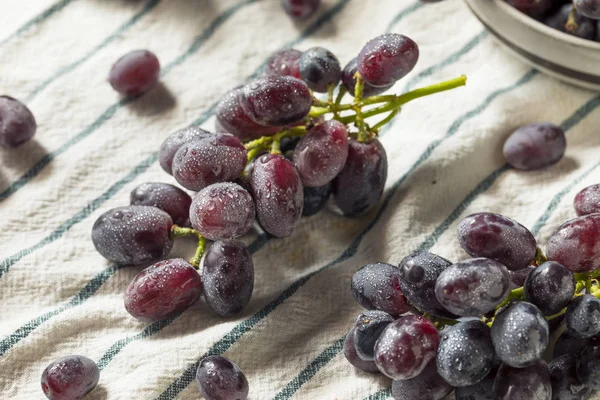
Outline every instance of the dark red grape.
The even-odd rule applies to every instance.
[[[342,73],[342,82],[349,93],[354,97],[356,82],[355,75],[357,71],[357,62],[355,57],[346,65]],[[379,87],[373,86],[366,82],[364,82],[363,87],[363,96],[364,98],[377,95],[383,93],[392,87],[395,84],[393,83],[387,86]]]
[[[289,76],[263,76],[244,86],[240,95],[239,101],[245,113],[255,122],[261,125],[270,126],[281,126],[293,124],[300,121],[309,114],[312,104],[312,96],[308,87],[303,81]]]
[[[81,399],[88,393],[93,390],[99,381],[100,371],[98,367],[94,361],[86,357],[78,355],[72,355],[59,358],[48,365],[43,372],[41,379],[41,386],[47,398],[51,400],[70,400]]]
[[[420,310],[442,318],[453,318],[456,316],[449,312],[438,300],[435,294],[435,285],[438,278],[441,273],[453,263],[435,254],[422,252],[412,254],[404,258],[399,265],[399,281],[400,287],[409,302]]]
[[[553,7],[556,3],[556,0],[507,0],[508,3],[518,10],[525,14],[537,19],[544,17]]]
[[[251,195],[243,188],[237,184],[228,182],[211,185],[203,189],[194,196],[189,213],[191,224],[202,236],[213,241],[240,237],[250,230],[255,216],[255,207]]]
[[[164,183],[143,183],[131,191],[130,198],[130,205],[137,205],[153,206],[162,210],[169,214],[176,225],[184,226],[188,223],[190,207],[192,200],[188,194],[176,186]]]
[[[393,84],[406,75],[413,69],[417,62],[419,57],[419,49],[416,43],[411,39],[403,35],[392,33],[388,33],[377,37],[368,42],[360,52],[357,58],[357,67],[363,79],[371,85],[378,87],[385,87]]]
[[[577,357],[573,354],[567,354],[552,360],[548,366],[552,388],[552,400],[587,400],[593,393],[592,389],[585,387],[579,380],[576,374],[576,369]]]
[[[376,365],[374,361],[365,361],[358,357],[354,343],[354,334],[355,328],[352,328],[348,333],[344,342],[343,351],[346,358],[349,362],[352,365],[356,368],[369,373],[380,372]]]
[[[510,135],[504,144],[503,151],[504,156],[508,163],[513,167],[522,170],[534,170],[549,166],[556,163],[563,157],[566,147],[566,140],[563,130],[559,127],[551,124],[543,123],[536,123],[523,126]]]
[[[92,229],[92,240],[96,249],[102,256],[110,261],[120,264],[140,265],[156,261],[167,256],[172,248],[173,242],[170,236],[170,231],[173,224],[171,217],[163,211],[155,207],[137,205],[114,208],[102,214],[95,222]]]
[[[353,139],[349,140],[348,154],[345,166],[333,182],[333,192],[336,204],[345,215],[350,217],[363,215],[374,207],[381,197],[387,177],[387,157],[384,147],[377,139],[373,139],[371,143],[361,143]]]
[[[577,376],[582,384],[589,388],[596,390],[600,390],[600,337],[592,337],[580,351],[578,355],[576,370]]]
[[[400,270],[396,267],[392,265],[383,263],[366,264],[354,274],[351,283],[351,290],[354,297],[360,305],[369,310],[380,310],[395,316],[398,316],[408,311],[408,307],[407,300],[400,287]]]
[[[536,254],[536,240],[528,229],[511,218],[498,214],[484,212],[470,215],[463,219],[458,226],[458,237],[461,247],[470,255],[474,257],[485,257],[498,261],[511,270],[520,270],[531,264]]]
[[[303,53],[295,49],[284,49],[276,52],[268,59],[264,74],[271,76],[291,76],[300,79],[299,65],[299,61],[301,54]]]
[[[574,298],[567,308],[565,319],[569,331],[576,336],[583,338],[588,338],[600,334],[600,300],[591,294],[586,294],[575,298]]]
[[[30,140],[35,134],[37,127],[36,121],[33,115],[27,106],[18,100],[8,96],[0,96],[0,147],[11,148],[17,147]]]
[[[301,217],[303,206],[303,188],[300,177],[295,167],[291,162],[280,155],[266,154],[257,159],[252,173],[251,182],[258,220],[263,228],[269,233],[277,237],[282,237],[290,235]]]
[[[199,273],[186,261],[180,258],[162,260],[139,272],[126,289],[124,299],[125,308],[133,317],[146,322],[154,322],[162,320],[185,310],[199,299],[202,293],[203,285]]]
[[[312,90],[316,92],[326,93],[330,85],[337,86],[342,74],[341,66],[336,56],[330,51],[322,47],[314,47],[303,52],[299,60],[299,69],[301,78],[308,86]]]
[[[305,19],[309,17],[315,13],[320,6],[321,0],[281,0],[281,4],[284,9],[289,16],[296,19]]]
[[[196,373],[196,382],[199,388],[201,394],[205,400],[245,400],[248,398],[249,386],[246,378],[240,367],[223,356],[208,356],[201,360]]]
[[[575,18],[575,25],[573,26],[567,25],[567,21],[574,6],[570,3],[563,6],[554,14],[544,20],[544,23],[549,26],[563,32],[580,38],[592,40],[596,34],[596,26],[595,21],[584,16],[580,11],[576,11]]]
[[[556,261],[575,272],[583,272],[595,270],[600,268],[600,214],[589,214],[568,221],[559,226],[549,239],[546,248],[548,260]]]
[[[222,129],[217,129],[217,132],[224,132],[232,134],[244,141],[257,139],[263,136],[271,136],[279,131],[281,127],[273,126],[263,126],[253,121],[244,110],[241,105],[240,100],[242,92],[242,87],[231,90],[225,95],[218,104],[215,112],[216,118],[216,124]]]
[[[212,136],[213,134],[198,127],[192,126],[177,131],[169,135],[162,144],[159,151],[159,162],[161,166],[168,174],[172,174],[172,167],[173,159],[176,153],[182,145],[195,139],[201,139]]]
[[[242,312],[249,303],[254,288],[254,267],[250,252],[242,242],[235,240],[215,241],[206,252],[202,274],[202,280],[204,284],[204,293],[206,301],[210,308],[218,314],[225,317],[233,316]]]
[[[494,350],[490,335],[490,329],[479,320],[462,322],[444,330],[440,333],[440,341],[437,353],[437,364],[438,372],[443,379],[453,386],[467,386],[475,384],[485,378],[491,370],[494,357]]]
[[[573,3],[577,9],[583,16],[596,20],[600,19],[600,1],[596,0],[573,0]]]
[[[499,400],[493,392],[493,384],[497,373],[498,367],[494,367],[491,371],[485,378],[473,385],[455,388],[455,400]]]
[[[576,196],[574,200],[574,207],[576,212],[578,216],[588,215],[594,213],[600,213],[600,184],[594,184],[596,185],[589,186],[581,190]]]
[[[330,120],[319,124],[312,128],[300,141],[296,147],[294,153],[294,163],[302,180],[303,186],[314,187],[322,186],[332,181],[340,172],[344,167],[348,154],[348,133],[345,125],[338,121],[334,120]]]
[[[443,400],[452,392],[453,388],[437,373],[435,361],[431,361],[419,375],[414,378],[406,380],[397,380],[392,383],[392,397],[396,400]]]
[[[552,400],[552,390],[549,372],[546,363],[540,360],[524,368],[518,368],[503,364],[498,371],[493,387],[493,391],[498,400]]]
[[[435,293],[438,300],[446,309],[455,314],[462,316],[479,316],[493,310],[508,296],[510,276],[508,271],[504,265],[494,260],[485,258],[474,258],[454,264],[448,267],[439,275],[435,287]]]
[[[175,155],[173,162],[173,175],[179,184],[190,190],[198,191],[212,184],[236,179],[244,170],[247,160],[247,152],[241,141],[235,136],[224,134],[217,134],[210,137],[190,141],[182,145]]]
[[[375,346],[375,363],[383,374],[395,380],[403,380],[415,378],[422,372],[430,361],[434,360],[439,342],[439,334],[432,322],[421,316],[412,315],[399,318],[388,326],[381,335]]]
[[[536,268],[533,264],[523,269],[514,271],[509,271],[511,281],[510,286],[510,290],[512,290],[523,286],[528,275]]]
[[[587,344],[588,340],[577,336],[567,330],[568,331],[563,332],[557,341],[554,346],[553,353],[553,358],[557,358],[563,355],[568,354],[577,355],[582,348]]]
[[[158,59],[155,54],[147,50],[137,50],[126,54],[117,61],[112,67],[109,74],[109,82],[116,91],[124,95],[137,95],[146,92],[157,84],[160,72],[160,64]]]
[[[374,353],[375,343],[381,335],[383,331],[390,323],[394,321],[393,317],[387,313],[380,311],[367,311],[361,314],[360,314],[356,321],[354,332],[353,342],[355,346],[358,357],[363,360],[368,361],[374,361]]]
[[[304,203],[302,212],[302,216],[305,217],[311,216],[317,213],[323,209],[327,203],[332,191],[332,187],[331,183],[330,183],[320,187],[304,187],[303,191],[304,199]]]
[[[528,275],[523,288],[524,300],[537,306],[544,315],[548,316],[556,314],[568,305],[572,298],[575,292],[575,279],[572,272],[559,263],[550,261],[541,265],[535,269]]]
[[[516,368],[523,368],[535,364],[536,361],[540,359],[548,344],[549,338],[549,332],[548,325],[540,310],[531,303],[523,302],[516,302],[511,305],[500,312],[496,317],[491,329],[491,336],[497,356],[505,363]]]

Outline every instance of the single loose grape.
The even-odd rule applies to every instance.
[[[576,196],[574,200],[574,207],[576,212],[578,216],[588,215],[594,213],[600,213],[600,184],[596,184],[587,187],[581,190]]]
[[[244,170],[247,159],[247,153],[245,147],[237,137],[225,134],[218,134],[202,139],[193,140],[182,145],[175,155],[173,162],[173,175],[179,184],[190,190],[198,191],[212,184],[236,179]]]
[[[354,297],[360,305],[369,310],[380,310],[395,316],[398,316],[408,311],[408,307],[407,300],[400,287],[400,270],[396,267],[392,265],[383,263],[377,263],[373,264],[367,264],[357,271],[352,278],[351,285],[351,290]]]
[[[579,10],[575,9],[575,25],[567,24],[570,14],[573,9],[573,4],[570,2],[563,6],[554,14],[544,20],[545,24],[562,32],[584,39],[593,40],[596,34],[596,26],[595,21],[583,15]]]
[[[367,361],[363,360],[357,355],[356,348],[354,342],[354,334],[355,328],[352,328],[348,333],[344,342],[343,351],[346,358],[350,364],[359,369],[366,372],[372,373],[379,372],[379,370],[376,365],[374,361]]]
[[[121,94],[134,96],[146,92],[157,84],[160,72],[160,64],[158,59],[155,54],[147,50],[137,50],[126,54],[117,61],[112,67],[109,74],[109,82],[114,89]]]
[[[357,58],[357,68],[363,79],[371,85],[379,87],[385,87],[394,83],[406,75],[413,69],[417,62],[419,57],[419,49],[416,43],[411,39],[403,35],[393,33],[389,33],[377,37],[368,42],[360,52]]]
[[[600,337],[592,337],[580,351],[578,354],[578,358],[576,368],[576,374],[582,384],[589,388],[596,390],[600,390]]]
[[[291,76],[300,79],[299,65],[299,61],[301,54],[303,53],[295,49],[284,49],[276,52],[271,56],[267,62],[265,69],[265,74],[271,76]]]
[[[352,139],[348,143],[348,154],[345,165],[333,182],[333,192],[336,204],[345,215],[350,217],[363,215],[376,206],[383,192],[387,176],[388,165],[386,152],[383,146],[376,138],[369,143],[362,143]]]
[[[592,389],[585,387],[579,380],[576,373],[577,358],[575,354],[567,354],[552,360],[548,365],[552,388],[552,400],[588,400],[593,393]]]
[[[493,387],[493,391],[498,400],[552,400],[552,389],[549,371],[545,361],[539,360],[533,364],[523,368],[518,368],[503,364],[498,371]]]
[[[470,255],[474,257],[484,257],[498,261],[510,270],[520,270],[531,264],[536,254],[536,240],[528,229],[511,218],[498,214],[485,212],[468,215],[457,225],[458,237],[461,247]]]
[[[250,230],[255,216],[255,207],[251,195],[242,187],[234,183],[216,183],[203,189],[194,196],[189,212],[190,221],[193,227],[204,237],[210,240],[219,240],[236,238],[242,236]]]
[[[206,253],[202,275],[202,280],[204,284],[204,293],[206,301],[210,308],[221,316],[227,317],[239,314],[245,309],[250,300],[254,285],[254,268],[251,255],[247,248],[242,242],[235,240],[224,240],[213,243]]]
[[[191,264],[180,258],[163,260],[156,263],[138,273],[126,289],[124,300],[125,309],[134,317],[144,322],[154,322],[162,320],[185,310],[198,300],[202,292],[203,284],[200,276]]]
[[[592,271],[600,268],[600,213],[596,213],[583,216],[567,221],[557,228],[549,239],[546,246],[547,258],[553,261],[557,261],[569,269],[574,272],[583,272]]]
[[[332,189],[331,182],[325,185],[320,187],[303,187],[304,200],[304,204],[302,212],[302,217],[308,217],[313,215],[317,213],[323,209],[327,203],[331,195]]]
[[[305,51],[299,58],[299,70],[301,78],[308,86],[312,90],[316,92],[326,93],[330,85],[336,86],[340,80],[342,75],[341,66],[336,56],[330,51],[322,47],[314,47]]]
[[[546,123],[536,123],[523,126],[511,134],[504,144],[503,150],[505,158],[509,164],[515,168],[523,170],[532,170],[542,168],[556,163],[563,157],[566,147],[566,141],[564,131],[559,127],[555,125]]]
[[[11,148],[17,147],[30,140],[35,134],[37,127],[36,121],[32,113],[25,104],[9,96],[0,96],[0,147]]]
[[[576,336],[583,338],[588,338],[600,334],[600,299],[590,294],[586,294],[577,297],[572,300],[571,304],[568,305],[565,317],[566,324],[569,331]]]
[[[321,0],[281,0],[281,4],[287,14],[291,17],[295,19],[304,19],[308,18],[316,12],[320,5]]]
[[[350,95],[354,96],[355,94],[356,80],[355,75],[357,71],[357,62],[355,57],[345,66],[342,75],[342,82]],[[363,98],[374,96],[383,93],[392,87],[395,84],[393,83],[387,86],[379,87],[373,86],[366,82],[363,82]]]
[[[175,186],[164,183],[149,182],[140,185],[133,189],[130,195],[130,205],[137,205],[153,206],[162,210],[169,214],[176,225],[184,226],[188,223],[190,206],[192,201],[191,197],[186,192]]]
[[[47,398],[51,400],[74,400],[81,399],[88,393],[93,390],[99,381],[100,371],[98,367],[94,361],[86,357],[78,355],[72,355],[59,358],[48,365],[43,372],[41,380],[42,389]]]
[[[454,389],[437,373],[435,361],[431,361],[421,373],[414,378],[406,380],[395,380],[392,384],[392,397],[396,400],[444,400]]]
[[[424,370],[427,364],[435,358],[439,340],[439,334],[432,322],[422,316],[411,315],[402,317],[387,326],[375,345],[375,363],[383,374],[395,380],[403,380],[415,378]]]
[[[334,120],[330,120],[319,124],[312,128],[308,132],[299,142],[294,151],[294,163],[302,180],[303,186],[314,187],[319,187],[325,185],[333,180],[340,172],[344,167],[348,154],[348,133],[345,125],[338,121]]]
[[[169,135],[162,144],[159,151],[159,162],[164,171],[171,175],[172,175],[172,168],[173,158],[182,145],[195,139],[201,139],[212,136],[213,134],[200,128],[195,126],[191,126],[177,131]]]
[[[575,279],[573,273],[558,262],[549,261],[544,263],[532,271],[528,276],[523,287],[524,300],[537,306],[544,315],[548,316],[556,314],[568,305],[572,299],[575,292]]]
[[[383,331],[394,319],[391,315],[382,311],[375,311],[367,311],[359,315],[356,321],[355,325],[353,342],[355,346],[358,357],[366,361],[374,361],[375,344],[381,335]]]
[[[300,177],[295,167],[291,162],[281,155],[267,154],[258,158],[256,162],[252,173],[251,182],[258,220],[263,228],[269,233],[277,237],[282,237],[290,235],[301,217],[303,206],[303,188]]]
[[[110,261],[120,264],[140,265],[156,261],[167,256],[172,248],[173,242],[169,235],[173,224],[171,217],[163,211],[155,207],[135,205],[115,208],[103,213],[95,222],[92,229],[92,240],[96,249],[102,256]]]
[[[240,104],[247,115],[255,122],[261,125],[270,126],[281,126],[293,124],[299,122],[309,114],[312,104],[312,96],[308,87],[303,81],[289,76],[264,76],[244,86],[240,95]]]
[[[205,400],[246,400],[248,397],[249,387],[248,382],[244,374],[238,366],[227,358],[220,356],[208,356],[201,360],[196,372],[196,382],[199,388],[201,394]]]

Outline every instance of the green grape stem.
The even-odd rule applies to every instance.
[[[199,269],[200,262],[205,250],[206,240],[199,232],[192,228],[187,228],[173,225],[171,229],[171,238],[175,239],[177,238],[194,236],[198,238],[198,244],[195,253],[194,257],[190,260],[190,264],[196,269]]]

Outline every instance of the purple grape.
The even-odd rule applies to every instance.
[[[291,17],[295,19],[304,19],[308,18],[316,12],[320,5],[321,0],[281,0],[281,4],[287,14]]]
[[[582,15],[588,18],[596,20],[600,19],[600,1],[596,0],[573,0],[573,4]]]
[[[589,399],[593,392],[591,388],[586,388],[579,380],[576,374],[577,357],[571,353],[552,360],[548,366],[552,388],[552,400],[585,400]]]
[[[375,346],[375,363],[383,374],[395,380],[403,380],[415,378],[422,372],[430,361],[434,360],[439,342],[439,334],[432,322],[421,316],[412,315],[399,318],[388,326],[380,336]]]
[[[574,200],[574,207],[576,212],[578,216],[581,216],[596,213],[600,213],[600,184],[594,184],[596,185],[589,186],[581,190],[576,196]]]
[[[549,260],[535,269],[528,275],[523,288],[524,300],[537,306],[544,315],[549,316],[556,314],[568,305],[572,298],[575,292],[575,279],[573,273],[561,264]]]
[[[411,39],[405,36],[394,33],[389,33],[377,37],[368,42],[360,52],[357,58],[357,67],[363,79],[372,86],[381,87],[386,87],[391,85],[405,76],[413,69],[417,62],[419,57],[419,49],[416,43]]]
[[[552,400],[552,390],[549,372],[546,363],[540,360],[524,368],[518,368],[503,364],[498,371],[493,387],[493,391],[498,400]]]
[[[204,188],[194,196],[189,212],[191,225],[204,237],[210,240],[219,240],[237,238],[248,232],[252,226],[255,215],[255,207],[251,195],[242,187],[234,183],[217,183]]]
[[[467,386],[475,384],[485,378],[491,370],[494,357],[494,348],[490,336],[490,329],[479,320],[462,322],[444,330],[440,333],[440,341],[437,353],[437,370],[441,377],[452,386]]]
[[[255,164],[251,179],[251,183],[256,206],[256,212],[258,220],[263,228],[269,233],[277,237],[282,237],[290,235],[301,217],[303,206],[303,187],[298,172],[292,163],[281,155],[267,154],[258,158]]]
[[[131,205],[137,205],[152,206],[160,209],[169,214],[176,225],[184,226],[188,223],[190,206],[192,201],[189,195],[178,187],[164,183],[143,183],[135,188],[131,193],[130,198]]]
[[[11,148],[17,147],[30,140],[35,134],[37,127],[36,121],[32,113],[27,106],[18,100],[8,96],[0,96],[0,147]]]
[[[109,82],[114,90],[124,95],[133,96],[146,92],[157,84],[160,72],[160,64],[158,59],[155,54],[147,50],[137,50],[126,54],[117,61],[112,67],[109,74]]]
[[[304,203],[302,214],[303,217],[308,217],[313,215],[317,213],[323,209],[327,203],[332,191],[332,187],[331,182],[325,185],[320,187],[304,187],[303,191]]]
[[[567,330],[568,331],[563,332],[557,341],[554,346],[553,353],[553,358],[557,358],[563,355],[568,354],[577,355],[583,347],[587,344],[588,340],[577,336]]]
[[[205,400],[245,400],[248,398],[249,386],[246,378],[240,367],[223,356],[208,356],[201,360],[196,372],[196,382],[199,388],[201,394]]]
[[[336,204],[345,215],[351,217],[363,215],[373,208],[381,198],[387,177],[387,157],[384,147],[377,139],[373,139],[371,143],[361,143],[355,140],[349,140],[348,153],[345,166],[333,182],[333,192]]]
[[[590,40],[594,39],[596,32],[596,26],[595,21],[584,16],[580,11],[576,10],[575,19],[575,26],[568,26],[567,23],[569,16],[574,6],[570,3],[563,6],[554,14],[544,20],[545,24],[562,32],[581,38]]]
[[[397,380],[392,382],[392,397],[396,400],[443,400],[451,393],[453,389],[438,373],[436,369],[436,363],[432,360],[419,375],[414,378],[406,380]]]
[[[565,319],[568,330],[575,336],[582,338],[588,338],[600,334],[600,300],[591,294],[586,294],[575,298],[574,298],[567,308]]]
[[[327,93],[329,85],[337,86],[341,78],[342,74],[341,66],[336,56],[330,51],[322,47],[314,47],[305,51],[301,56],[299,60],[299,70],[301,78],[308,86],[312,90],[316,92]]]
[[[582,384],[589,388],[596,390],[600,390],[600,337],[592,337],[579,352],[576,367],[576,374]]]
[[[453,263],[433,253],[415,253],[404,258],[399,265],[399,281],[400,287],[407,299],[409,303],[416,307],[420,310],[442,318],[453,318],[456,316],[449,312],[438,300],[435,294],[435,288],[436,282],[441,273]]]
[[[454,264],[448,267],[439,275],[435,287],[435,293],[438,300],[446,309],[455,314],[462,316],[479,316],[493,310],[508,296],[509,290],[510,275],[505,266],[495,260],[484,258],[474,258]]]
[[[162,320],[185,310],[198,300],[202,293],[203,285],[200,275],[188,262],[180,258],[176,258],[157,262],[136,275],[125,291],[124,302],[125,308],[133,317],[146,322],[154,322]]]
[[[236,179],[244,170],[247,159],[247,153],[245,147],[237,137],[225,134],[217,134],[210,137],[185,143],[177,152],[173,160],[173,175],[178,182],[187,189],[198,191],[212,184]]]
[[[295,49],[284,49],[276,52],[268,59],[265,71],[265,75],[272,76],[291,76],[300,79],[299,62],[301,54],[303,53]]]
[[[241,106],[246,114],[255,122],[261,125],[270,126],[281,126],[293,124],[300,121],[309,114],[312,104],[312,96],[308,87],[303,81],[289,76],[266,76],[257,79],[243,87],[239,99]]]
[[[534,259],[536,252],[536,240],[528,229],[511,218],[498,214],[484,212],[470,215],[463,219],[458,226],[458,237],[461,247],[470,255],[474,257],[483,257],[495,260],[506,266],[510,270],[518,270],[526,268]]]
[[[366,372],[372,373],[379,372],[379,370],[376,365],[374,361],[365,361],[358,357],[354,343],[354,334],[355,328],[352,328],[348,333],[344,342],[343,351],[346,358],[350,364],[359,369]]]
[[[517,169],[524,170],[533,170],[543,168],[555,164],[563,157],[566,147],[566,140],[563,130],[559,127],[551,124],[543,123],[536,123],[523,126],[511,134],[504,144],[503,151],[504,157],[511,166]]]
[[[355,90],[356,82],[355,75],[357,71],[357,62],[355,57],[346,65],[342,73],[342,82],[345,87],[349,93],[353,96],[355,95]],[[366,82],[364,82],[363,87],[363,98],[374,96],[383,93],[392,87],[393,87],[394,83],[387,86],[379,87],[373,86]]]
[[[547,14],[553,7],[556,3],[556,0],[507,0],[508,3],[518,10],[522,12],[527,15],[537,19],[541,18]]]
[[[367,361],[374,361],[375,344],[381,335],[383,331],[388,325],[394,321],[393,317],[387,313],[380,311],[367,311],[361,314],[360,314],[356,321],[354,332],[353,342],[358,356],[361,359]]]
[[[167,256],[174,244],[169,234],[173,224],[171,217],[163,211],[155,207],[134,205],[114,208],[102,214],[95,222],[92,229],[92,240],[97,251],[105,258],[118,264],[141,265],[156,261]]]
[[[303,186],[314,187],[319,187],[325,185],[333,180],[340,172],[344,167],[348,154],[348,133],[345,125],[338,121],[334,120],[330,120],[319,124],[312,128],[308,132],[300,141],[296,147],[294,153],[294,163],[302,180]]]
[[[254,267],[250,252],[242,242],[235,240],[224,240],[213,243],[205,255],[202,277],[206,302],[213,311],[222,316],[229,317],[241,313],[249,303],[254,287]]]
[[[263,136],[271,136],[279,131],[281,127],[265,126],[261,125],[253,121],[244,110],[240,102],[242,91],[241,87],[232,90],[226,94],[218,104],[215,112],[216,118],[216,124],[222,128],[216,130],[232,134],[241,140],[245,141],[257,139]]]
[[[549,332],[548,325],[540,310],[531,303],[523,302],[516,302],[511,305],[500,312],[496,317],[491,329],[491,336],[497,356],[505,363],[516,368],[523,368],[535,364],[536,361],[540,359],[548,344],[549,338]]]
[[[51,400],[74,400],[81,399],[96,387],[100,376],[100,370],[94,361],[84,356],[76,355],[72,355],[59,358],[48,365],[43,372],[41,379],[41,383],[42,389],[47,398]]]
[[[462,387],[455,387],[455,400],[498,400],[496,396],[493,392],[493,386],[498,368],[496,367],[491,370],[485,378],[473,385]]]
[[[523,269],[514,271],[509,271],[511,281],[510,286],[510,290],[512,290],[523,286],[528,275],[536,268],[533,264]]]
[[[569,269],[574,272],[585,272],[600,269],[600,214],[596,213],[583,216],[567,221],[557,228],[549,239],[546,246],[547,256],[548,260],[557,261]]]
[[[172,175],[172,164],[176,153],[182,145],[195,139],[201,139],[213,136],[213,134],[200,128],[195,126],[191,126],[177,131],[168,136],[162,144],[159,151],[159,162],[164,171],[171,175]]]
[[[354,297],[360,305],[369,310],[380,310],[395,316],[405,313],[409,310],[407,300],[400,287],[400,270],[396,267],[392,265],[383,263],[366,264],[354,274],[351,283],[351,290]]]

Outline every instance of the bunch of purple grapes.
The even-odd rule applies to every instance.
[[[537,246],[535,238],[527,228],[506,216],[487,212],[470,215],[460,222],[457,229],[459,243],[471,259],[453,263],[433,253],[421,252],[409,255],[396,266],[384,263],[368,264],[358,270],[352,278],[351,289],[356,301],[367,310],[360,315],[346,337],[343,354],[354,367],[370,373],[379,372],[393,379],[392,394],[396,400],[442,400],[454,390],[456,400],[587,400],[600,386],[600,266],[600,184],[585,188],[576,195],[574,203],[578,217],[559,226],[547,242],[545,256]],[[554,344],[550,337],[558,338]]]

